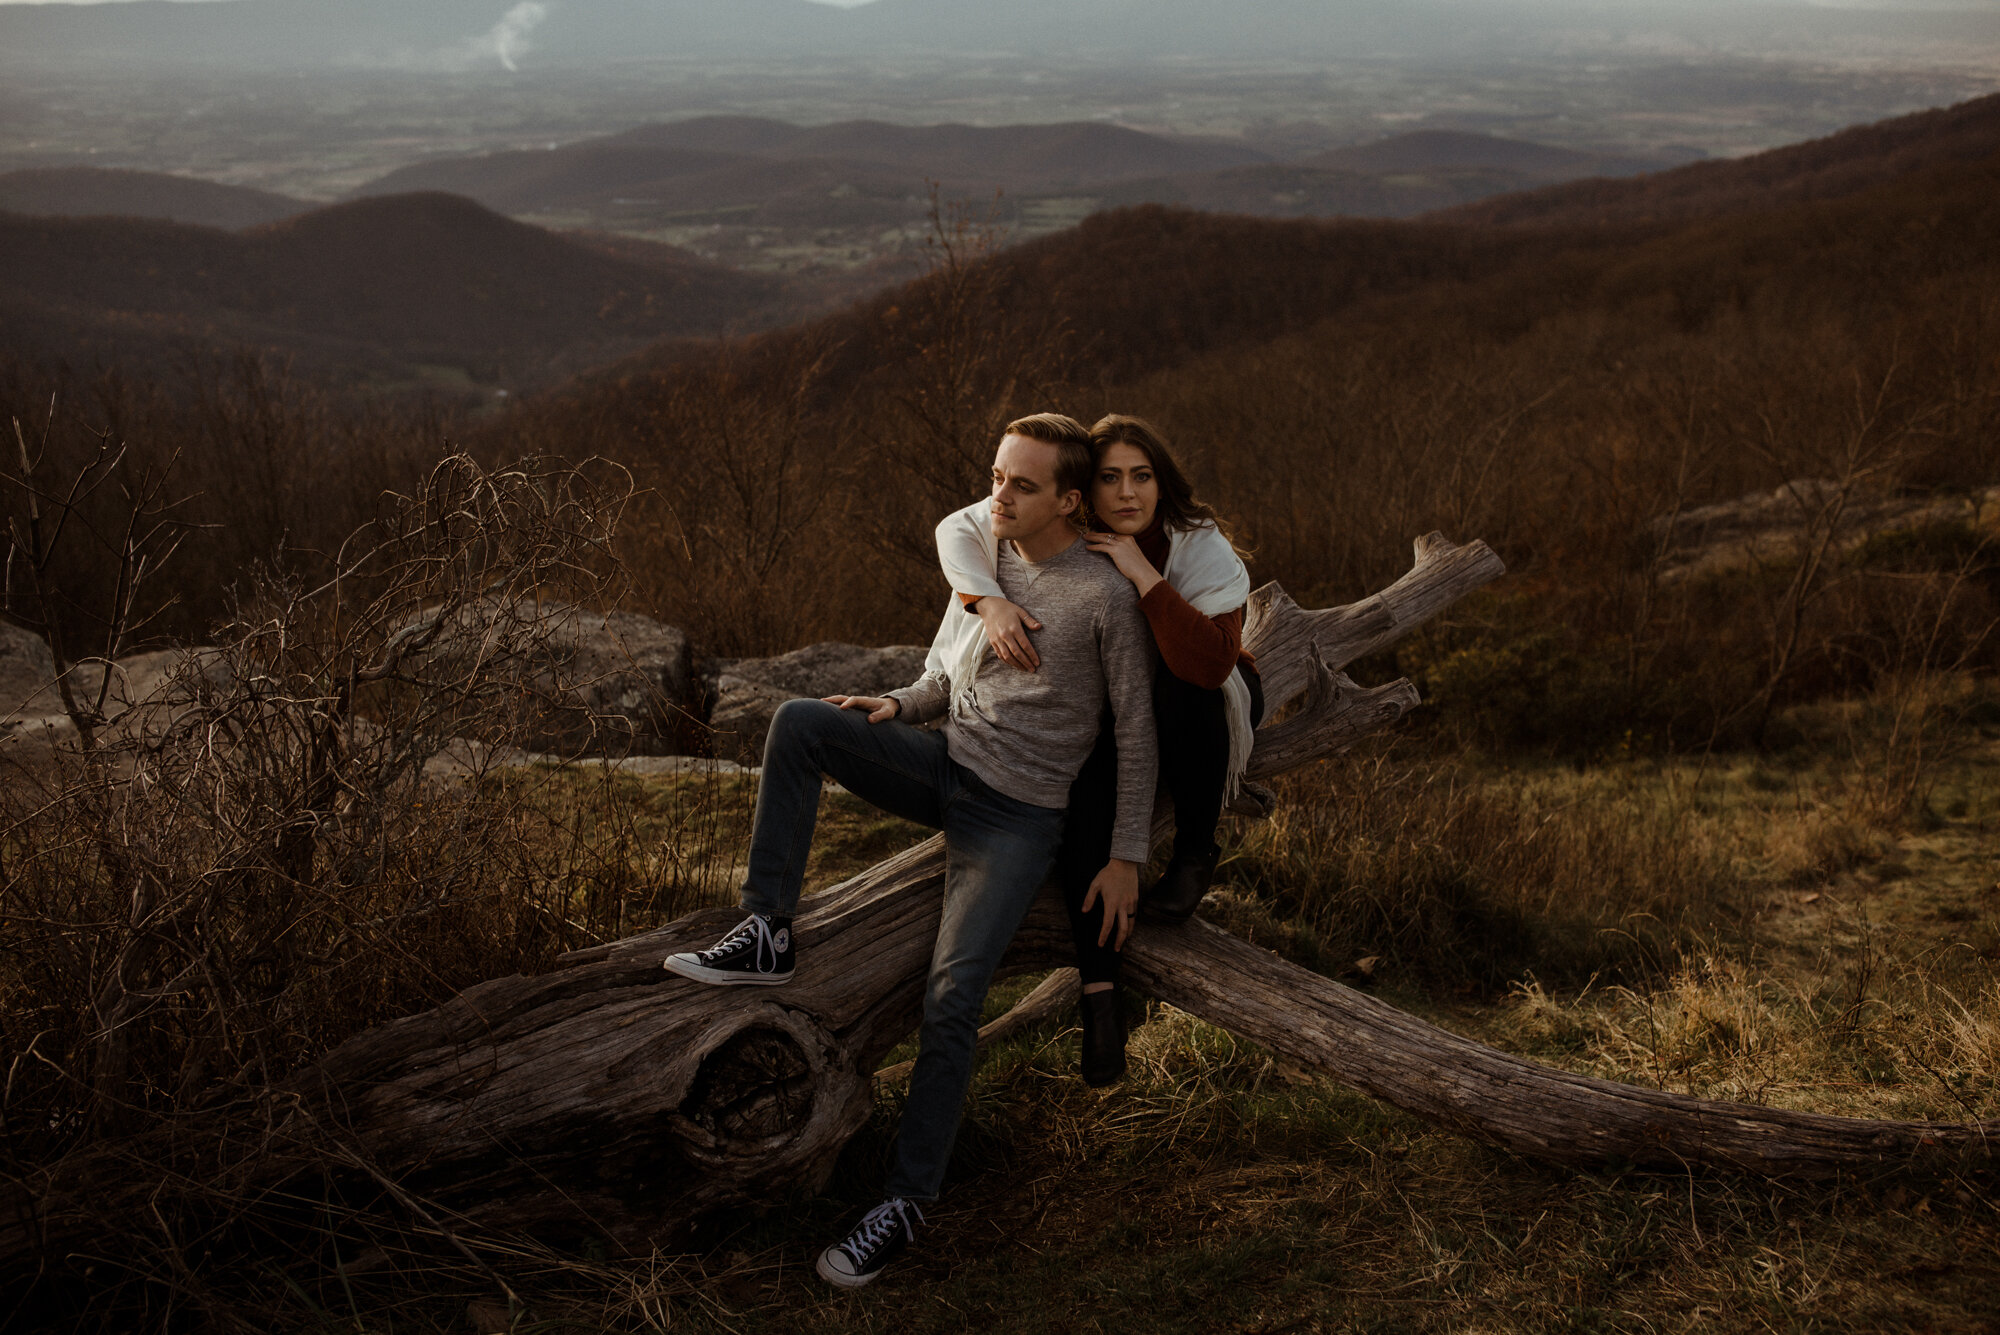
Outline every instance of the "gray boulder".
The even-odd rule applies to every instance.
[[[817,698],[830,695],[877,695],[913,683],[922,672],[927,650],[921,646],[864,647],[836,642],[823,642],[771,658],[731,660],[716,679],[716,702],[710,718],[717,757],[758,762],[772,717],[783,702],[793,698]]]
[[[88,659],[74,664],[67,673],[72,695],[86,709],[98,704],[101,690],[105,718],[116,719],[136,706],[179,703],[190,697],[202,678],[219,687],[230,680],[229,666],[217,649],[205,647],[157,649],[124,657],[109,664],[109,687],[104,686],[108,668],[103,659]],[[38,635],[0,622],[0,725],[55,718],[65,714],[51,651]]]
[[[676,718],[692,697],[693,677],[688,638],[676,628],[632,612],[611,612],[600,619],[586,616],[579,621],[578,665],[588,677],[584,692],[585,704],[598,715],[651,721],[644,734],[657,741],[675,736],[674,719],[660,713],[669,704]]]
[[[497,681],[518,688],[510,707],[508,744],[531,751],[564,754],[670,754],[680,750],[690,728],[687,707],[694,692],[688,640],[678,629],[631,612],[596,613],[570,604],[487,599],[465,606],[422,656],[428,663],[422,674],[435,677],[476,670],[487,682]]]
[[[85,710],[101,707],[104,723],[96,734],[99,745],[117,748],[160,740],[185,705],[210,688],[227,688],[234,678],[225,655],[211,647],[180,647],[129,655],[109,663],[92,659],[74,664],[67,675],[74,700]],[[0,756],[15,765],[31,768],[79,745],[78,731],[65,711],[51,653],[39,639],[12,627],[0,627],[0,722]]]
[[[49,688],[55,675],[54,658],[42,637],[10,623],[0,622],[0,723],[60,712],[60,703]]]
[[[201,646],[157,650],[117,659],[111,666],[109,689],[104,692],[105,715],[113,718],[138,705],[183,703],[212,688],[226,688],[235,678],[226,656],[217,648]],[[103,677],[103,666],[99,661],[78,664],[72,671],[73,688],[82,702],[95,702]]]

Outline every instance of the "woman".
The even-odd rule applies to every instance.
[[[1132,581],[1163,657],[1154,692],[1162,777],[1174,802],[1175,832],[1173,859],[1144,902],[1147,918],[1176,924],[1190,918],[1212,881],[1220,851],[1214,836],[1222,805],[1240,780],[1262,712],[1261,685],[1241,638],[1249,575],[1209,505],[1199,502],[1160,434],[1140,418],[1108,414],[1091,429],[1097,464],[1088,496],[1085,540]],[[1083,1077],[1093,1087],[1114,1083],[1125,1071],[1125,1035],[1118,993],[1120,947],[1091,882],[1108,860],[1115,797],[1116,752],[1108,725],[1072,786],[1057,870],[1069,911],[1082,985]],[[1004,597],[996,581],[986,501],[944,519],[936,533],[941,565],[959,596],[983,621],[988,643],[1002,660],[1028,671],[1040,666],[1029,634],[1041,625]]]

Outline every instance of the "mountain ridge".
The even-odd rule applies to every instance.
[[[354,196],[425,189],[461,192],[493,208],[521,215],[647,216],[656,226],[730,211],[732,223],[749,226],[907,225],[920,210],[929,181],[949,196],[968,198],[1005,194],[1017,212],[1053,198],[1069,210],[1161,202],[1265,216],[1406,216],[1573,176],[1665,169],[1673,163],[1566,149],[1488,135],[1432,130],[1406,133],[1285,163],[1246,143],[1167,136],[1102,122],[1080,121],[988,127],[949,123],[916,127],[861,119],[813,126],[734,115],[660,122],[547,150],[513,150],[412,164],[358,187]]]
[[[1029,191],[1090,185],[1131,176],[1204,170],[1268,160],[1263,152],[1225,142],[1175,139],[1094,121],[985,127],[957,124],[907,126],[869,119],[808,126],[748,117],[703,117],[648,125],[547,150],[514,150],[410,164],[356,188],[354,196],[447,188],[497,208],[528,211],[603,202],[619,193],[682,193],[687,209],[704,207],[703,186],[728,181],[733,188],[706,206],[730,206],[752,197],[818,187],[829,175],[893,194],[921,192],[926,179],[939,179],[955,189]]]
[[[1879,190],[1902,177],[1948,174],[1963,162],[1992,163],[2000,153],[2000,94],[1938,111],[1901,117],[1753,158],[1693,165],[1660,176],[1699,171],[1723,183],[1714,212],[1669,221],[1644,215],[1606,220],[1555,217],[1532,229],[1466,221],[1483,206],[1441,211],[1410,221],[1235,218],[1150,204],[1094,215],[1075,228],[1011,247],[980,261],[996,293],[1064,292],[1074,312],[1072,334],[1098,358],[1103,379],[1135,375],[1249,340],[1272,340],[1367,301],[1432,285],[1484,281],[1558,249],[1593,267],[1598,256],[1648,244],[1667,232],[1728,224],[1739,192],[1764,192],[1789,170],[1822,196],[1770,198],[1772,206],[1790,209]],[[857,378],[871,366],[867,349],[897,345],[896,312],[922,303],[923,278],[838,313],[758,336],[750,345],[781,365],[788,340],[844,348]],[[554,392],[567,403],[601,385],[624,384],[636,393],[659,368],[654,358],[642,353]],[[1588,182],[1503,198],[1495,206],[1579,188],[1643,187],[1653,176],[1630,182]]]
[[[1568,178],[1627,176],[1670,169],[1672,162],[1574,150],[1471,132],[1420,129],[1297,159],[1113,183],[1102,190],[1103,204],[1158,203],[1267,217],[1413,217],[1452,205],[1526,190]]]
[[[313,202],[271,192],[171,174],[127,169],[71,166],[21,169],[0,174],[0,211],[36,216],[116,216],[148,218],[235,230],[289,217],[316,207]]]
[[[2000,92],[1946,107],[1848,128],[1827,136],[1741,158],[1691,163],[1632,181],[1593,180],[1552,185],[1524,194],[1470,203],[1425,215],[1433,221],[1482,225],[1597,225],[1627,223],[1673,223],[1804,200],[1839,197],[1942,163],[1980,161],[2000,149]]]
[[[456,195],[418,194],[345,202],[237,232],[158,220],[0,216],[0,299],[12,341],[48,356],[66,348],[22,336],[39,328],[68,342],[67,354],[158,363],[174,348],[253,346],[286,352],[336,377],[363,367],[372,378],[407,376],[414,365],[459,367],[468,381],[526,388],[669,336],[712,335],[757,317],[779,294],[774,281],[726,270],[666,247],[633,241],[622,252],[513,221]]]

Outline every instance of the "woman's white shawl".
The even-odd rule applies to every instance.
[[[957,595],[1006,597],[996,580],[999,547],[990,527],[990,501],[982,500],[944,518],[935,530],[938,559],[955,593],[927,658],[926,671],[947,676],[951,683],[954,714],[968,703],[972,682],[987,647],[981,619],[964,611]],[[1250,590],[1249,574],[1239,554],[1215,525],[1205,524],[1187,531],[1168,531],[1169,551],[1162,577],[1202,615],[1212,618],[1245,606]],[[1250,719],[1250,694],[1240,674],[1232,670],[1222,686],[1231,741],[1224,801],[1236,795],[1254,742]]]

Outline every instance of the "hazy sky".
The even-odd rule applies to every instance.
[[[1025,58],[1156,59],[1579,59],[1586,51],[1624,58],[1705,55],[1778,59],[1895,60],[1923,66],[2000,65],[2000,0],[982,0],[578,0],[241,0],[235,4],[179,0],[172,6],[104,0],[0,0],[17,10],[0,41],[0,64],[48,75],[61,70],[199,68],[237,71],[399,69],[417,73],[570,69],[642,59],[783,61],[805,59],[922,59],[1006,51]],[[89,4],[98,17],[78,25],[45,6]]]
[[[2000,11],[2000,0],[1765,0],[1769,3],[1824,8],[1979,12]],[[1598,9],[1641,8],[1660,10],[1686,9],[1695,10],[1718,7],[1718,0],[1541,0],[1552,7]],[[83,4],[126,3],[132,0],[0,0],[0,4]],[[810,0],[814,3],[841,8],[852,8],[877,2],[873,0]],[[1499,7],[1511,4],[1525,8],[1518,0],[1461,0],[1466,3]],[[207,3],[213,0],[168,0],[172,3]],[[730,0],[717,0],[718,5],[726,5]],[[1003,5],[1005,0],[993,0]]]

